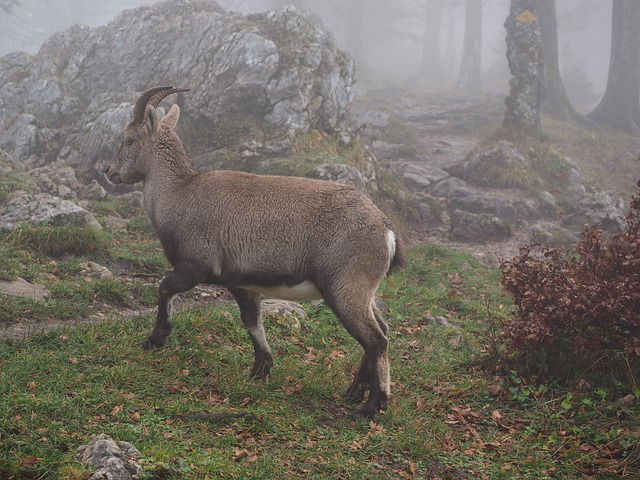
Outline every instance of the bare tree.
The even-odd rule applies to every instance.
[[[538,15],[540,32],[542,37],[543,47],[544,61],[546,69],[546,98],[544,106],[545,111],[561,119],[578,119],[582,117],[576,112],[567,95],[560,73],[558,53],[558,39],[557,22],[555,4],[554,0],[538,0]]]
[[[465,0],[465,16],[464,39],[461,65],[456,87],[460,91],[466,95],[474,97],[482,96],[482,62],[481,58],[482,40],[482,0]]]
[[[640,134],[640,55],[640,38],[637,33],[640,28],[640,2],[636,0],[614,0],[612,9],[612,38],[609,71],[606,89],[600,102],[588,116],[592,120],[597,123],[636,134]]]
[[[424,12],[425,17],[424,30],[422,41],[422,52],[419,70],[419,75],[425,82],[429,86],[439,83],[441,69],[440,46],[440,31],[442,16],[442,9],[439,1],[424,0]]]

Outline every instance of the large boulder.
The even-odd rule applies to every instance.
[[[54,226],[69,225],[88,226],[100,230],[102,227],[92,213],[72,202],[44,193],[33,195],[15,192],[14,196],[0,206],[0,231],[12,231],[22,224],[27,223],[34,226],[39,225],[50,225]]]
[[[314,128],[329,130],[342,128],[353,96],[355,77],[354,63],[350,56],[338,49],[333,38],[315,14],[288,6],[277,11],[244,16],[227,12],[211,0],[171,0],[123,12],[106,26],[97,28],[76,26],[50,37],[35,57],[13,54],[0,58],[0,87],[3,91],[0,101],[0,146],[18,160],[31,162],[31,167],[39,166],[38,159],[56,157],[75,167],[89,177],[98,175],[93,167],[112,155],[138,92],[152,86],[170,84],[190,88],[190,92],[178,98],[186,123],[201,126],[198,140],[223,147],[226,140],[258,122],[264,122],[287,133]]]

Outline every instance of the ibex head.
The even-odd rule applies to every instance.
[[[117,152],[107,165],[104,172],[109,181],[114,184],[126,183],[133,184],[143,180],[146,172],[145,163],[154,156],[154,143],[161,131],[161,125],[165,125],[171,132],[175,127],[179,117],[179,108],[175,104],[161,120],[158,119],[156,108],[163,99],[170,94],[187,91],[189,90],[167,86],[152,88],[143,92],[136,102],[132,114],[132,118],[125,128],[123,140]]]

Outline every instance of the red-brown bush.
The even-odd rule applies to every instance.
[[[502,326],[503,338],[510,347],[525,355],[544,349],[554,349],[570,345],[573,353],[581,354],[608,349],[622,351],[633,357],[640,357],[640,187],[632,199],[623,231],[604,238],[602,231],[592,226],[585,227],[573,251],[563,252],[554,248],[537,249],[535,243],[521,247],[519,255],[501,263],[502,283],[515,299],[516,311]]]

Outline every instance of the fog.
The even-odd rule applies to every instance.
[[[464,0],[350,0],[300,0],[294,1],[222,0],[218,3],[225,9],[245,13],[268,10],[289,3],[315,11],[334,35],[340,46],[356,57],[361,85],[391,84],[440,91],[452,90],[459,74],[464,33]],[[611,0],[556,0],[561,71],[568,95],[578,110],[587,110],[596,104],[606,85],[610,51],[611,21]],[[35,54],[48,37],[75,24],[96,27],[107,23],[123,10],[155,2],[140,0],[114,0],[110,2],[78,0],[0,0],[0,56],[16,50]],[[507,92],[509,75],[505,55],[505,31],[503,26],[509,7],[509,0],[484,0],[482,15],[482,56],[483,90],[488,93],[502,94]],[[357,27],[361,32],[357,39],[353,32]]]

